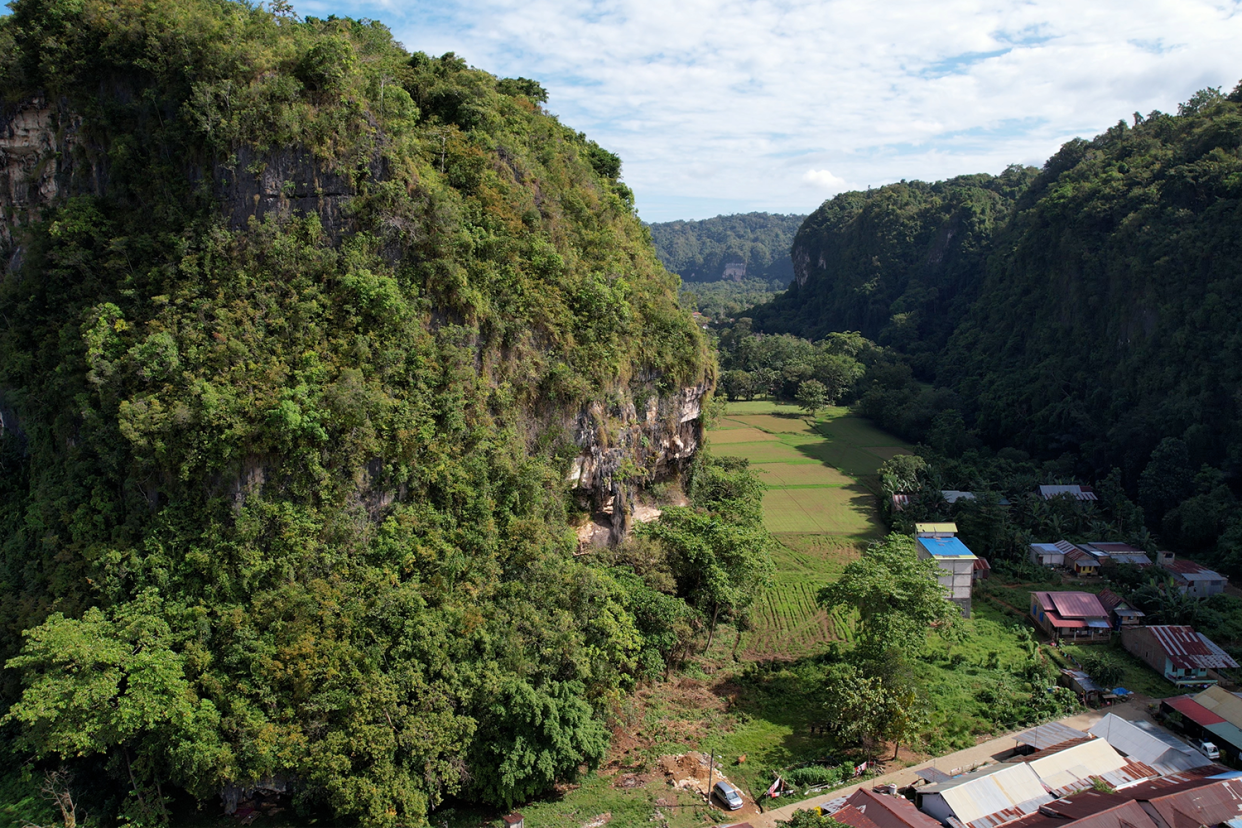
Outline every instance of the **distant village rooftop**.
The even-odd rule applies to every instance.
[[[1090,486],[1075,485],[1039,485],[1039,494],[1046,500],[1061,496],[1067,496],[1080,501],[1094,501],[1099,500]]]

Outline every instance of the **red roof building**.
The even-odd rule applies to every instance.
[[[1107,612],[1096,596],[1082,592],[1031,592],[1031,616],[1038,626],[1054,640],[1063,640],[1075,643],[1108,643],[1112,631]]]

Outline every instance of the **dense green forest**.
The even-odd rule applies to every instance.
[[[1088,482],[1110,476],[1143,508],[1143,521],[1162,544],[1213,559],[1233,573],[1242,573],[1242,529],[1234,505],[1242,483],[1242,343],[1237,331],[1242,286],[1242,85],[1229,95],[1204,89],[1172,114],[1137,115],[1093,139],[1070,141],[1039,170],[1012,167],[999,177],[968,176],[934,184],[906,182],[863,193],[842,194],[826,203],[802,225],[792,250],[798,281],[770,303],[746,312],[754,331],[819,338],[831,331],[861,331],[904,358],[858,390],[862,412],[909,439],[928,443],[952,458],[973,451],[1013,450],[1044,464],[1043,477]]]
[[[686,307],[700,312],[709,319],[728,319],[756,305],[768,302],[787,287],[788,282],[778,280],[766,281],[759,279],[744,278],[737,281],[730,279],[713,282],[692,282],[683,284],[680,293],[681,302]]]
[[[418,825],[447,798],[511,806],[598,762],[608,743],[604,712],[639,680],[661,674],[695,633],[743,606],[765,577],[766,535],[754,517],[755,484],[745,469],[701,459],[688,467],[715,372],[703,336],[677,302],[677,279],[659,264],[613,155],[544,112],[537,82],[495,78],[455,57],[406,53],[378,22],[307,18],[225,0],[17,0],[0,24],[0,123],[9,139],[2,170],[17,199],[4,203],[0,300],[0,639],[7,819],[51,822],[39,785],[70,793],[95,823],[160,824],[260,780],[287,791],[299,814],[370,825]],[[628,498],[654,483],[686,489],[691,501],[653,531],[641,560],[576,558],[576,529],[606,502],[622,517]],[[710,544],[688,532],[708,520]]]
[[[726,278],[726,264],[739,263],[745,266],[744,277],[788,285],[794,275],[789,253],[794,236],[806,216],[760,213],[725,215],[698,221],[675,221],[648,225],[658,255],[665,266],[688,282],[713,282]]]
[[[903,182],[868,191],[843,193],[827,202],[804,222],[795,237],[793,251],[796,281],[790,290],[769,304],[749,312],[757,330],[819,338],[832,331],[856,330],[874,341],[899,348],[913,360],[926,363],[938,353],[978,295],[980,272],[993,247],[993,235],[1009,216],[1017,199],[1036,175],[1035,169],[1012,167],[999,176],[970,175],[931,184],[918,181]]]

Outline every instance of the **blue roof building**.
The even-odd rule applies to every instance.
[[[938,579],[940,584],[946,588],[949,599],[959,606],[964,617],[970,617],[972,589],[977,558],[960,539],[942,532],[921,532],[917,538],[917,551],[920,559],[931,559],[936,561],[943,573]]]

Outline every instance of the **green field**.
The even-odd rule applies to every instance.
[[[751,630],[743,636],[743,651],[749,659],[794,658],[820,652],[831,640],[848,640],[851,631],[844,618],[832,617],[818,608],[814,598],[819,589],[839,577],[846,564],[857,557],[867,541],[884,533],[872,489],[877,468],[886,459],[909,450],[908,446],[842,407],[829,408],[814,421],[797,407],[765,401],[730,403],[720,421],[708,432],[708,440],[716,454],[746,458],[766,488],[763,505],[765,524],[781,544],[775,554],[776,573],[773,585],[756,601],[751,613]]]
[[[873,498],[866,487],[883,461],[910,448],[844,408],[829,408],[814,421],[798,408],[769,401],[731,402],[721,420],[708,433],[708,442],[718,454],[746,458],[768,488],[764,501],[765,524],[772,533],[808,533],[842,535],[858,538],[874,537],[882,531]]]

